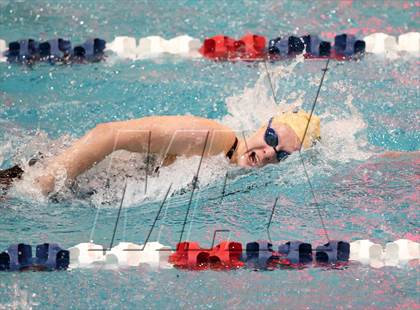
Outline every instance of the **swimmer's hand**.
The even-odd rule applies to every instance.
[[[47,174],[48,175],[43,175],[35,179],[35,186],[37,186],[39,188],[43,195],[47,196],[50,193],[54,190],[55,184],[55,179],[53,175]]]

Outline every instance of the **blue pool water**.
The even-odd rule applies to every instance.
[[[274,106],[264,67],[260,64],[216,62],[165,57],[160,59],[131,62],[123,60],[88,65],[56,66],[41,64],[30,67],[0,63],[0,167],[5,168],[14,163],[24,163],[40,151],[46,156],[54,154],[99,122],[168,114],[191,114],[217,119],[239,131],[250,132],[282,108],[296,105],[308,109],[315,95],[324,62],[293,60],[268,64],[281,106]],[[419,59],[406,56],[392,60],[369,55],[359,62],[331,63],[316,109],[322,120],[322,143],[303,153],[331,238],[346,240],[369,239],[381,244],[401,238],[418,238],[420,148]],[[298,270],[207,272],[131,270],[79,270],[45,273],[0,273],[0,308],[116,308],[248,308],[255,307],[295,309],[346,308],[418,308],[418,266],[379,269],[353,264],[343,270],[312,268]],[[129,35],[137,38],[157,34],[167,38],[185,34],[201,39],[221,32],[237,38],[249,31],[271,37],[292,33],[338,33],[349,30],[384,32],[395,35],[418,30],[418,1],[325,1],[317,4],[310,1],[142,1],[0,1],[0,38],[10,41],[26,37],[45,39],[59,35],[80,42],[93,35],[111,41],[116,35]],[[32,243],[57,242],[66,247],[93,239],[96,244],[109,244],[125,177],[129,175],[128,188],[116,241],[143,242],[168,186],[174,183],[166,214],[151,239],[174,247],[178,239],[190,193],[189,184],[198,164],[198,158],[182,159],[149,179],[148,195],[144,196],[144,156],[129,159],[123,152],[112,162],[108,159],[78,179],[78,191],[62,190],[54,200],[45,201],[32,192],[27,179],[16,184],[7,199],[0,201],[0,250],[15,242]],[[214,229],[229,229],[231,239],[243,242],[267,238],[265,227],[275,198],[279,195],[279,205],[273,220],[271,234],[273,240],[300,239],[318,245],[324,241],[319,219],[298,157],[294,154],[283,164],[246,172],[230,165],[221,157],[205,160],[200,175],[200,188],[196,194],[187,228],[188,238],[209,246]],[[226,170],[229,174],[224,200],[220,199]],[[398,157],[382,157],[385,151],[406,152]],[[94,188],[94,195],[84,194]]]

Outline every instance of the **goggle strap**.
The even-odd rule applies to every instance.
[[[270,128],[272,123],[273,118],[272,116],[269,120],[267,128]]]

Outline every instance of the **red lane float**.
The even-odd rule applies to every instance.
[[[222,35],[218,35],[213,37],[205,39],[202,46],[198,51],[205,57],[211,59],[227,60],[236,57],[236,51],[235,40],[227,36]]]
[[[242,247],[241,243],[237,242],[224,241],[211,249],[207,249],[201,248],[197,242],[182,242],[177,244],[176,252],[169,257],[169,263],[172,263],[176,267],[182,269],[200,270],[211,269],[235,269],[243,267],[245,263],[240,260],[242,255]]]
[[[217,60],[233,60],[237,59],[246,60],[256,60],[265,57],[266,53],[266,39],[265,37],[253,34],[248,34],[237,40],[227,36],[219,35],[205,39],[202,46],[198,51],[206,58]]]
[[[244,60],[251,60],[264,58],[266,54],[266,41],[267,41],[265,37],[253,34],[247,34],[240,39],[239,42],[243,42],[244,46],[244,49],[240,55],[240,58]]]

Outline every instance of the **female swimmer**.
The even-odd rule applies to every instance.
[[[245,139],[238,138],[232,129],[213,120],[191,116],[156,116],[137,119],[99,124],[59,155],[48,160],[43,174],[36,179],[37,185],[45,196],[53,191],[57,174],[63,175],[63,170],[67,181],[72,180],[116,150],[144,153],[148,152],[162,156],[164,165],[169,165],[175,161],[178,156],[191,156],[198,155],[211,156],[224,153],[231,163],[244,167],[261,167],[267,164],[280,162],[293,152],[303,148],[310,147],[320,136],[320,120],[316,115],[312,116],[306,135],[303,135],[308,124],[309,114],[303,111],[296,111],[283,113],[268,120],[252,135]],[[24,171],[17,166],[0,172],[0,183],[10,185],[13,178],[19,178]]]

